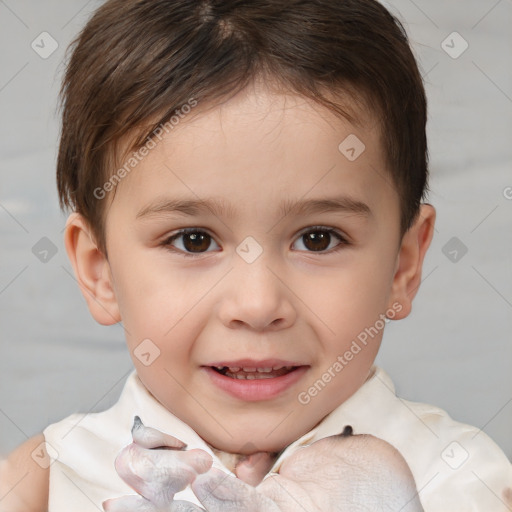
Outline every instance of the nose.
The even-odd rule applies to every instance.
[[[227,277],[221,294],[219,306],[219,317],[225,326],[232,329],[245,328],[257,331],[272,331],[287,328],[294,324],[297,317],[297,313],[294,303],[293,294],[284,275],[278,271],[274,261],[271,269],[266,258],[262,257],[249,264],[239,259]]]

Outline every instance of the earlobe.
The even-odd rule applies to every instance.
[[[65,247],[78,283],[90,311],[95,320],[102,325],[111,325],[121,321],[118,305],[113,286],[110,268],[107,258],[100,250],[88,225],[83,216],[75,212],[69,216],[66,226],[65,237]]]
[[[402,319],[410,314],[412,307],[412,302],[417,292],[421,282],[422,269],[424,258],[433,236],[436,213],[434,207],[428,204],[422,204],[417,219],[403,237],[397,258],[397,262],[392,285],[392,291],[390,297],[390,306],[395,303],[401,304],[402,308],[399,313],[395,315],[394,319]]]

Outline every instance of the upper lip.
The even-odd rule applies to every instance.
[[[274,368],[291,367],[306,366],[302,363],[288,360],[274,359],[255,360],[246,358],[248,359],[241,359],[230,361],[225,360],[212,363],[204,366],[218,367],[239,368]]]

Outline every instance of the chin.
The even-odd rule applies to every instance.
[[[217,449],[225,452],[248,455],[253,453],[262,451],[269,452],[280,452],[303,434],[299,434],[295,437],[285,436],[269,436],[268,432],[256,432],[253,430],[248,429],[238,434],[233,433],[232,437],[228,436],[225,432],[219,432],[217,436],[210,432],[205,435],[199,434],[207,443]]]

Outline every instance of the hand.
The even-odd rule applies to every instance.
[[[423,512],[412,473],[404,458],[394,447],[385,441],[370,435],[352,435],[352,427],[346,427],[342,434],[328,437],[320,440],[298,450],[284,461],[277,475],[267,478],[256,489],[274,501],[282,512],[291,512],[302,508],[311,512],[352,512],[356,510],[366,510],[374,512],[383,512],[391,510],[399,510],[403,512]]]
[[[268,477],[255,488],[218,470],[213,469],[197,477],[192,484],[192,489],[208,512],[294,512],[301,509],[310,512],[353,512],[358,509],[379,512],[398,510],[405,512],[423,512],[417,493],[414,479],[406,462],[398,451],[387,442],[370,435],[351,436],[351,430],[350,426],[342,434],[326,438],[300,449],[284,461],[278,474]]]
[[[113,512],[194,512],[202,509],[190,503],[173,501],[174,494],[189,484],[199,500],[208,512],[294,512],[299,508],[314,512],[352,512],[362,507],[373,512],[387,511],[391,509],[406,512],[423,512],[416,491],[414,479],[406,462],[398,451],[387,442],[369,435],[351,436],[351,428],[347,427],[342,434],[326,438],[298,450],[283,462],[279,473],[268,478],[255,487],[217,469],[211,469],[211,457],[208,465],[199,466],[188,477],[180,475],[174,453],[167,450],[154,450],[161,453],[149,470],[143,471],[140,464],[130,463],[128,453],[125,470],[119,474],[137,490],[142,489],[152,498],[127,497],[112,501],[119,504],[121,508],[105,508]],[[140,431],[133,437],[149,448],[173,445],[174,450],[183,450],[184,446],[176,445],[177,440],[154,429],[139,426]],[[260,472],[256,454],[254,467],[243,468],[247,475],[254,469],[256,473]],[[181,454],[196,452],[205,453],[201,450],[192,450]]]
[[[211,456],[203,450],[197,449],[184,451],[187,445],[172,436],[143,425],[140,419],[136,416],[132,430],[133,443],[124,448],[117,457],[115,463],[116,470],[123,480],[139,494],[105,501],[102,506],[106,512],[194,512],[203,510],[194,504],[182,501],[174,501],[174,495],[191,484],[198,475],[209,470],[213,461]]]

